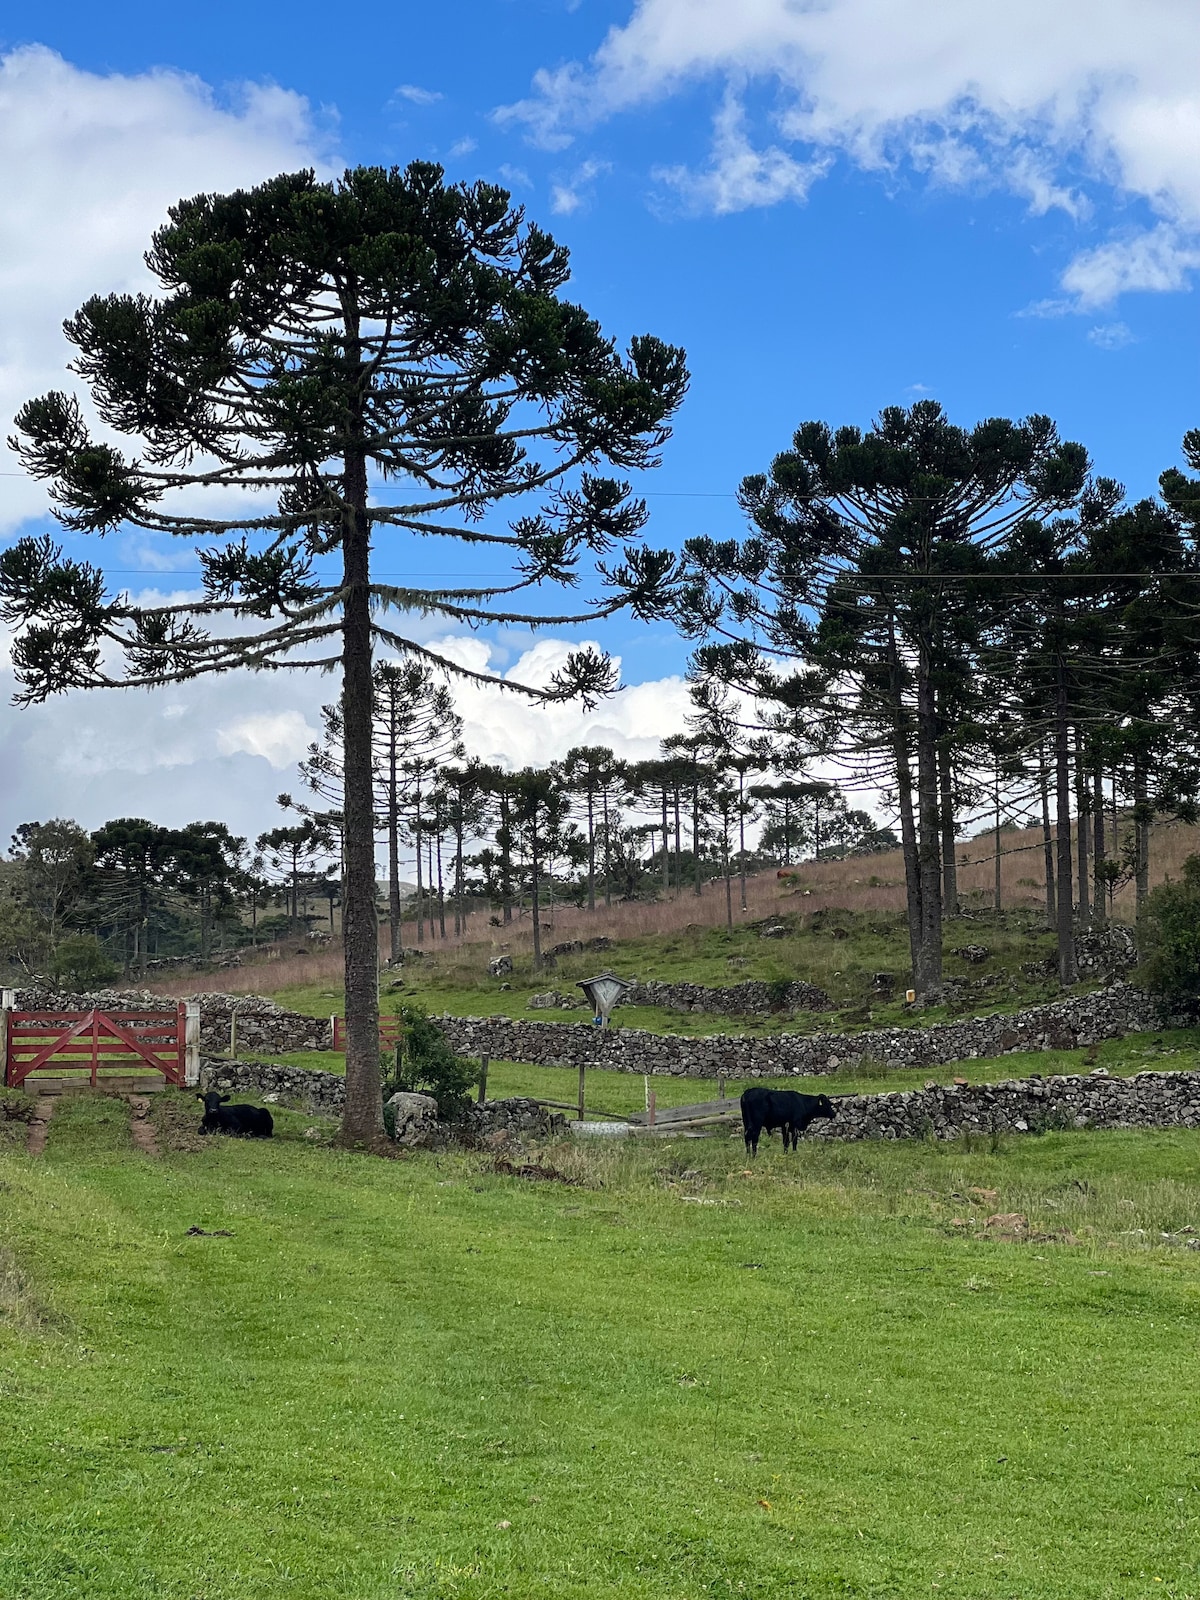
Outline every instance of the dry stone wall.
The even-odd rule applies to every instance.
[[[263,996],[202,993],[184,997],[200,1004],[202,1051],[229,1050],[231,1014],[236,1007],[238,1048],[271,1054],[331,1048],[329,1019],[314,1018],[283,1009]],[[57,1011],[142,1009],[174,1012],[176,1000],[145,990],[106,990],[80,994],[33,987],[16,991],[17,1009],[36,1011]]]
[[[728,1015],[764,1015],[776,1011],[822,1011],[832,1009],[833,1003],[829,995],[818,987],[801,981],[775,985],[763,981],[749,980],[729,986],[713,987],[685,982],[670,983],[651,980],[633,985],[620,1000],[619,1005],[655,1007],[673,1011]]]
[[[232,1094],[247,1093],[272,1097],[299,1107],[312,1114],[341,1116],[345,1099],[345,1078],[340,1074],[251,1061],[201,1058],[200,1089]],[[545,1135],[565,1129],[566,1119],[528,1098],[515,1097],[464,1107],[462,1117],[452,1126],[482,1139],[497,1133]]]
[[[971,1133],[1037,1133],[1060,1129],[1108,1129],[1200,1126],[1200,1072],[1142,1072],[1131,1078],[1116,1078],[1099,1072],[1088,1076],[1055,1075],[981,1085],[945,1085],[920,1090],[835,1098],[836,1117],[812,1123],[804,1136],[838,1140],[934,1138],[951,1139]]]
[[[713,1078],[718,1076],[779,1078],[856,1070],[864,1061],[883,1062],[890,1068],[930,1066],[1021,1051],[1077,1048],[1130,1033],[1152,1031],[1182,1020],[1169,1017],[1150,996],[1123,983],[1090,994],[1061,1000],[1014,1014],[966,1019],[925,1028],[896,1028],[847,1034],[688,1037],[624,1028],[601,1030],[589,1023],[546,1023],[525,1019],[440,1017],[437,1023],[456,1052],[473,1058],[483,1055],[533,1064],[598,1067],[631,1073]]]

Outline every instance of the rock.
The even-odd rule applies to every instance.
[[[766,939],[775,939],[788,937],[790,929],[783,923],[774,923],[765,925],[760,931],[760,937]]]
[[[895,988],[895,975],[889,972],[878,972],[872,975],[872,986],[878,991],[889,992]]]
[[[548,957],[555,958],[582,953],[585,945],[579,940],[572,940],[559,943],[549,948],[545,953]]]
[[[489,976],[496,978],[507,976],[513,972],[513,962],[510,955],[502,955],[489,961],[488,966]]]
[[[397,1144],[409,1147],[425,1142],[436,1132],[438,1121],[438,1108],[436,1099],[429,1095],[400,1091],[391,1096],[385,1104],[385,1110],[391,1109],[394,1117],[394,1138]]]
[[[606,951],[612,948],[613,940],[607,936],[596,936],[586,941],[585,948],[589,951],[597,952]]]
[[[527,1002],[527,1009],[557,1009],[560,1003],[561,997],[557,990],[540,993],[536,993],[530,996]]]
[[[988,947],[981,944],[968,944],[951,951],[952,954],[961,958],[970,964],[981,964],[989,959],[992,951]]]

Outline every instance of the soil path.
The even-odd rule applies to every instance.
[[[39,1096],[28,1126],[26,1149],[30,1155],[39,1156],[44,1153],[47,1140],[47,1126],[59,1103],[59,1096]]]
[[[153,1124],[149,1117],[150,1102],[147,1096],[130,1095],[126,1097],[131,1110],[131,1138],[135,1148],[150,1157],[157,1157],[159,1153]]]

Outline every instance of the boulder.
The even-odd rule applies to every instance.
[[[989,948],[980,944],[967,944],[950,952],[970,964],[981,964],[990,958],[991,952]]]
[[[438,1119],[438,1108],[436,1099],[428,1095],[401,1091],[392,1095],[386,1103],[385,1110],[390,1108],[394,1117],[394,1138],[399,1145],[411,1146],[426,1142],[436,1130]]]
[[[513,972],[513,962],[510,955],[502,955],[489,961],[488,966],[489,976],[497,978],[509,975]]]

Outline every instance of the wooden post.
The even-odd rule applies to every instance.
[[[651,1091],[649,1096],[648,1117],[648,1126],[652,1128],[655,1126],[656,1116],[656,1091]]]
[[[723,1074],[718,1074],[719,1098],[723,1101],[726,1097],[726,1081]]]
[[[650,1080],[648,1074],[644,1074],[644,1086],[645,1108],[648,1113],[650,1103]]]
[[[585,1065],[581,1062],[579,1067],[578,1086],[578,1120],[583,1121],[585,1116]]]
[[[236,1005],[231,1007],[230,1018],[230,1031],[229,1054],[232,1059],[236,1059],[238,1046],[237,1009]]]
[[[486,1102],[486,1096],[488,1072],[490,1061],[489,1054],[482,1054],[481,1059],[481,1068],[477,1103],[482,1107]]]
[[[8,1084],[8,1050],[10,1014],[16,1007],[16,990],[6,988],[0,991],[0,1084]]]
[[[191,1087],[198,1086],[200,1078],[200,1040],[201,1021],[199,1001],[188,1001],[183,1003],[185,1011],[184,1032],[185,1051],[184,1064],[184,1077],[185,1085]]]

